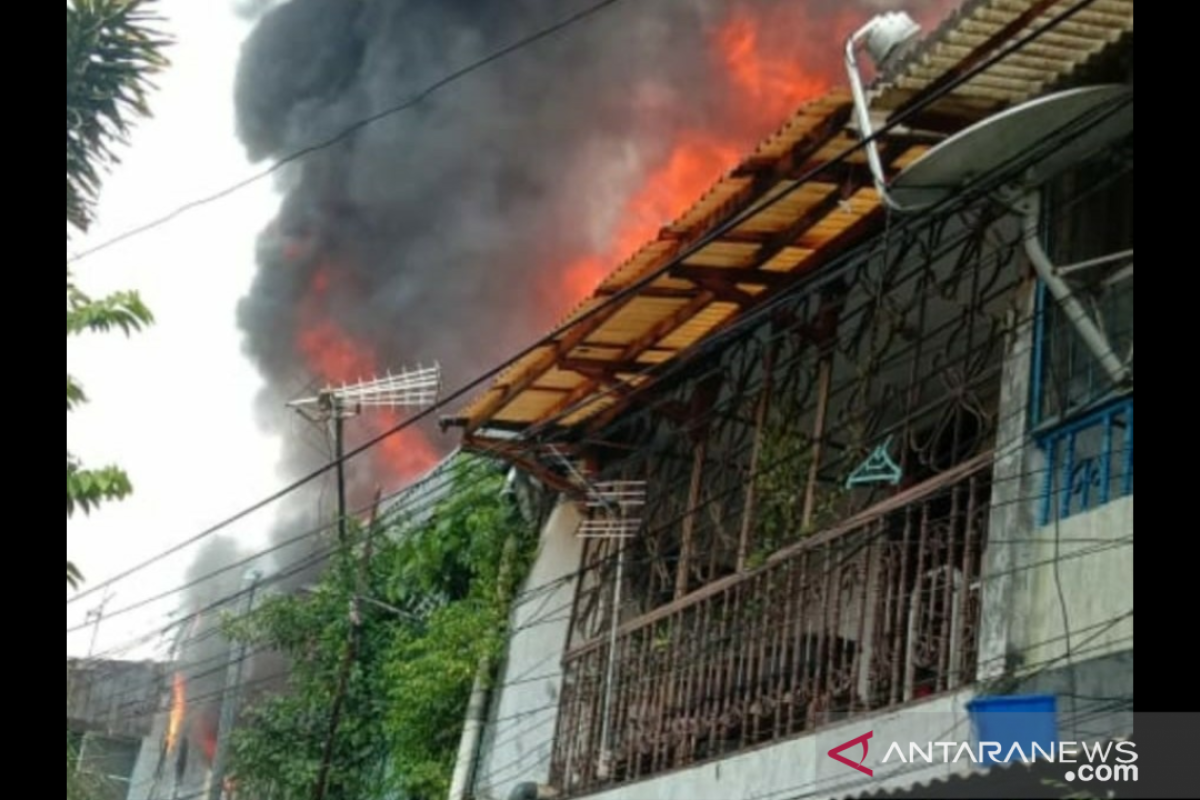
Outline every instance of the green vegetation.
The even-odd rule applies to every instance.
[[[504,473],[478,460],[463,458],[455,462],[453,488],[427,520],[385,520],[370,530],[356,530],[357,547],[332,559],[314,592],[268,600],[250,619],[231,623],[231,634],[254,647],[276,650],[288,660],[288,686],[250,706],[234,739],[234,775],[249,796],[268,795],[278,800],[309,800],[321,766],[333,703],[351,634],[350,607],[358,592],[397,610],[392,612],[374,603],[359,603],[361,626],[334,748],[328,796],[332,800],[367,800],[398,792],[414,800],[442,800],[447,793],[469,695],[480,663],[496,659],[502,651],[512,600],[533,556],[537,534],[503,491]]]
[[[808,524],[804,524],[805,491],[813,458],[813,444],[811,436],[796,431],[785,421],[769,423],[763,437],[758,470],[754,478],[757,508],[754,547],[746,563],[751,569],[759,566],[776,551],[808,536],[837,521],[846,492],[842,487],[818,482],[812,516]]]
[[[68,0],[66,25],[67,141],[66,217],[68,234],[86,231],[92,221],[105,172],[118,162],[117,148],[126,143],[134,120],[150,115],[147,103],[151,76],[167,64],[162,54],[167,42],[154,28],[157,18],[150,12],[151,0]],[[119,330],[128,335],[152,323],[151,313],[134,292],[120,292],[104,298],[93,298],[78,287],[67,270],[67,337],[85,333]],[[103,502],[123,499],[133,490],[127,475],[116,467],[87,470],[67,449],[67,517],[79,510],[87,514]],[[67,373],[67,413],[88,400],[81,385]],[[76,588],[83,578],[79,568],[67,561],[67,586]]]

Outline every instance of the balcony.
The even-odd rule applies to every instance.
[[[916,487],[903,491],[837,526],[781,550],[756,569],[713,582],[671,604],[620,625],[614,636],[600,636],[567,653],[551,780],[572,795],[606,788],[800,734],[819,726],[953,690],[973,680],[980,601],[979,575],[989,506],[991,454],[984,454]]]

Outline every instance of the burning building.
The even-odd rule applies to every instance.
[[[67,736],[74,738],[79,767],[94,777],[105,800],[178,800],[198,797],[207,788],[211,771],[211,754],[204,753],[203,728],[189,719],[186,680],[178,664],[155,662],[129,662],[88,659],[67,661]]]
[[[239,312],[248,352],[268,380],[262,403],[263,420],[278,426],[285,405],[308,384],[351,382],[420,359],[442,362],[449,386],[458,386],[519,347],[593,290],[608,269],[654,233],[793,108],[827,89],[838,73],[839,58],[825,44],[826,37],[847,34],[863,10],[879,2],[752,0],[613,6],[556,36],[521,49],[493,68],[480,70],[397,114],[388,114],[443,76],[587,5],[579,1],[528,0],[516,11],[487,2],[411,3],[292,0],[269,4],[244,48],[236,93],[240,133],[252,158],[280,160],[322,141],[329,145],[281,167],[282,211],[260,238],[258,275]],[[383,474],[400,481],[426,471],[447,448],[426,429],[391,438],[357,468],[351,480],[367,495]],[[325,459],[292,436],[286,464],[297,473]],[[380,417],[361,432],[364,437],[392,427],[396,420]],[[374,124],[340,138],[360,120],[380,116]],[[945,1],[921,3],[931,18]]]
[[[331,452],[322,434],[300,426],[285,404],[317,387],[369,378],[390,368],[438,360],[454,388],[514,351],[595,290],[609,268],[675,216],[782,118],[838,80],[839,58],[827,45],[828,37],[845,34],[881,0],[709,0],[615,4],[407,106],[409,100],[459,68],[589,7],[585,0],[524,0],[515,6],[474,0],[401,4],[387,0],[289,0],[250,4],[257,17],[241,57],[236,94],[239,133],[252,159],[277,163],[282,209],[258,240],[256,277],[238,312],[246,352],[266,380],[258,411],[263,424],[286,442],[282,472],[294,478],[328,462]],[[429,469],[454,441],[423,425],[408,429],[347,465],[351,507],[367,507],[380,484],[390,490]],[[332,517],[327,485],[290,496],[278,510],[273,540],[281,545],[262,566],[288,576],[275,583],[283,592],[310,581],[326,538],[298,536]],[[218,539],[203,549],[189,575],[189,609],[209,608],[240,589],[236,571],[204,578],[250,555],[235,542]],[[202,630],[179,656],[186,663],[220,662],[227,644]],[[379,414],[346,427],[349,448],[394,426],[397,418]],[[218,673],[190,678],[188,691],[209,698],[220,689]],[[913,12],[931,22],[951,0],[919,0]],[[277,672],[254,658],[249,665],[249,681]]]
[[[987,778],[972,762],[882,764],[889,742],[970,741],[998,709],[1038,708],[1036,737],[1093,741],[1130,733],[1132,714],[1133,381],[1132,376],[1132,0],[1100,3],[969,0],[924,38],[893,52],[861,31],[886,68],[863,98],[835,87],[790,110],[783,125],[609,274],[557,328],[446,424],[462,429],[465,448],[508,458],[560,497],[527,589],[554,589],[540,611],[520,610],[482,734],[466,737],[452,798],[854,797],[879,792],[937,795],[939,778]],[[828,28],[822,52],[853,57],[856,31],[871,15]],[[890,121],[869,148],[860,142],[874,127]]]
[[[912,734],[914,703],[948,716],[1001,683],[1025,691],[1128,695],[1132,620],[1122,555],[1132,519],[1132,385],[1097,370],[1022,250],[1021,230],[988,191],[1004,170],[965,179],[936,210],[901,218],[879,189],[950,137],[1059,88],[1131,79],[1132,0],[1103,0],[959,85],[954,82],[1067,9],[1068,2],[970,0],[877,80],[864,116],[841,84],[844,41],[886,1],[750,0],[616,4],[410,105],[409,100],[453,71],[585,6],[578,1],[413,3],[293,0],[265,4],[243,54],[237,97],[240,132],[253,157],[281,162],[282,211],[258,241],[259,273],[239,312],[247,351],[264,376],[263,423],[280,431],[284,405],[314,384],[353,382],[394,366],[437,357],[454,387],[516,351],[572,308],[561,331],[513,365],[449,424],[464,429],[464,447],[507,459],[562,496],[529,581],[553,586],[547,619],[519,619],[481,742],[467,743],[457,798],[592,794],[664,797],[852,791],[823,753],[869,722]],[[1124,141],[1046,191],[1056,258],[1086,260],[1130,245],[1131,144]],[[577,538],[588,491],[562,463],[564,453],[596,480],[631,480],[647,489],[641,528],[629,543]],[[432,466],[449,441],[424,426],[408,430],[350,466],[353,505]],[[1067,621],[1042,614],[1054,578],[1039,565],[1048,531],[1109,539],[1109,549],[1082,552],[1066,587]],[[1132,340],[1131,284],[1108,262],[1092,290],[1123,353]],[[298,495],[279,517],[283,538],[320,518],[317,498]],[[1094,637],[1068,673],[1047,671],[1073,629]],[[292,436],[285,468],[302,475],[330,455]],[[857,145],[866,124],[904,117],[878,141],[879,169]],[[243,557],[234,544],[217,542],[195,566],[198,576]],[[222,660],[220,637],[198,636],[185,661]],[[955,4],[948,0],[909,4],[927,28]],[[238,588],[203,581],[192,599],[198,609]],[[211,698],[218,677],[197,675],[177,694]],[[204,742],[216,730],[212,712],[190,711]],[[1100,603],[1086,590],[1099,574],[1113,589]],[[365,439],[396,422],[383,417],[354,432]],[[302,561],[301,543],[276,554],[279,565]],[[1102,185],[1112,191],[1096,199],[1079,187]]]

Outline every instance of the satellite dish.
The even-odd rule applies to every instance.
[[[1034,100],[992,116],[960,132],[934,148],[898,175],[886,189],[895,207],[904,211],[916,211],[935,205],[982,175],[987,175],[1042,145],[1049,135],[1093,117],[1096,123],[1034,165],[1028,178],[1034,184],[1040,184],[1062,171],[1129,134],[1133,128],[1132,88],[1124,85],[1102,85],[1064,91]]]

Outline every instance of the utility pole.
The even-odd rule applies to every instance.
[[[381,489],[377,489],[373,510],[364,543],[364,550],[357,576],[355,592],[350,601],[350,614],[351,632],[344,659],[340,671],[338,685],[330,718],[330,725],[326,738],[321,767],[315,791],[316,800],[322,800],[326,795],[336,738],[340,723],[351,669],[358,653],[362,621],[359,603],[366,591],[368,570],[373,550],[373,536],[382,494]]]
[[[336,493],[339,545],[345,547],[348,539],[347,508],[344,431],[347,412],[344,399],[335,392],[325,391],[321,396],[325,411],[330,417],[334,447],[337,486]]]
[[[441,368],[436,364],[431,367],[422,367],[337,388],[328,387],[315,397],[294,401],[289,405],[314,422],[328,421],[331,427],[335,457],[337,501],[337,529],[340,549],[344,551],[350,547],[346,488],[344,430],[345,419],[359,415],[367,408],[405,409],[426,407],[436,402],[441,390]],[[361,623],[359,600],[371,550],[368,536],[359,575],[357,590],[351,597],[349,609],[351,628],[334,698],[321,766],[314,789],[314,800],[324,800],[328,789],[333,754],[352,668],[358,653]]]
[[[223,695],[216,750],[214,757],[210,784],[208,791],[208,800],[223,800],[228,764],[229,740],[235,723],[240,697],[242,674],[247,648],[245,643],[239,643],[231,649]],[[244,617],[252,612],[257,588],[262,576],[259,571],[252,571],[246,577],[246,585],[240,615]]]

